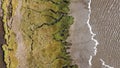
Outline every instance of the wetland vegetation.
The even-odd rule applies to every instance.
[[[73,22],[73,17],[71,16],[69,16],[69,8],[70,0],[22,0],[22,4],[19,15],[20,13],[22,17],[20,23],[20,28],[19,28],[23,38],[24,45],[27,51],[26,53],[27,59],[27,67],[30,68],[77,68],[77,65],[73,65],[72,62],[72,60],[69,54],[69,52],[67,52],[67,48],[68,50],[70,46],[68,46],[69,44],[66,40],[69,35],[69,30],[70,26]],[[18,5],[18,0],[2,0],[2,6],[4,13],[3,21],[4,23],[5,36],[6,44],[3,45],[3,47],[5,55],[5,61],[7,65],[7,68],[17,68],[19,63],[19,59],[17,59],[16,55],[18,44],[16,44],[20,41],[16,41],[16,35],[17,35],[13,28],[14,26],[12,22],[13,19],[12,19],[16,13],[17,7],[19,4]],[[25,51],[20,51],[23,52]],[[24,63],[23,61],[22,63]],[[16,23],[17,25],[17,22]]]

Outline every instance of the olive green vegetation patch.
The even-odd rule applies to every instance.
[[[21,10],[22,18],[20,26],[21,32],[23,36],[23,38],[27,52],[27,62],[28,68],[77,68],[77,66],[76,65],[72,65],[72,61],[70,56],[68,52],[67,51],[68,48],[70,48],[68,43],[65,41],[69,35],[69,30],[70,26],[73,22],[73,17],[72,17],[68,15],[69,9],[68,7],[70,3],[70,0],[22,0],[22,6]],[[4,18],[3,17],[5,31],[6,33],[5,37],[6,39],[7,45],[4,45],[3,48],[5,52],[5,59],[8,68],[16,68],[18,63],[18,61],[15,56],[17,46],[15,38],[16,37],[14,33],[9,28],[7,25],[8,17],[8,10],[5,5],[9,5],[7,1],[9,0],[3,0],[3,2]],[[17,4],[17,0],[12,0],[12,7],[13,7],[12,11],[12,15],[16,14],[15,13],[16,8]],[[10,63],[10,59],[11,61],[11,66]]]
[[[8,41],[8,45],[3,45],[3,47],[2,47],[4,51],[5,55],[4,54],[6,65],[7,63],[7,68],[16,68],[18,63],[18,61],[16,57],[16,52],[17,46],[15,37],[14,33],[12,31],[13,34],[10,34],[10,36]]]
[[[73,22],[73,17],[69,16],[65,16],[60,20],[62,21],[60,21],[56,24],[55,24],[58,28],[58,29],[54,35],[53,33],[54,39],[59,40],[63,41],[61,40],[65,41],[69,35],[69,30],[68,30],[70,26]]]
[[[36,0],[32,0],[30,1],[26,1],[26,3],[23,3],[23,6],[21,10],[23,14],[23,20],[22,18],[21,28],[24,38],[24,40],[25,44],[29,51],[27,59],[28,61],[29,68],[35,68],[33,67],[40,68],[77,68],[77,66],[76,65],[72,65],[71,62],[72,62],[71,58],[69,54],[65,49],[70,47],[66,45],[68,43],[65,41],[69,35],[69,28],[70,26],[73,22],[73,17],[69,16],[68,15],[69,10],[68,6],[70,2],[68,1],[70,0]]]
[[[14,14],[14,10],[13,13],[9,12],[11,11],[10,5],[12,5],[13,7],[13,11],[14,9],[15,10],[17,5],[17,1],[15,0],[14,1],[13,3],[13,0],[11,4],[10,4],[10,0],[2,0],[2,8],[4,12],[3,13],[4,17],[3,15],[4,29],[5,33],[5,37],[4,37],[6,41],[6,45],[5,43],[2,47],[4,51],[4,61],[5,61],[7,66],[5,67],[10,68],[17,68],[18,61],[15,55],[16,55],[16,51],[17,47],[15,36],[16,38],[16,36],[13,31],[12,31],[8,25],[9,18],[10,18],[12,14]]]

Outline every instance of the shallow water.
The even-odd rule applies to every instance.
[[[94,49],[95,43],[91,38],[92,35],[90,34],[89,29],[86,23],[87,23],[89,11],[87,7],[88,7],[87,3],[89,2],[86,0],[73,0],[73,1],[70,6],[71,11],[71,15],[75,18],[74,23],[71,27],[70,32],[70,37],[68,39],[72,44],[72,46],[70,50],[71,51],[71,55],[73,60],[73,63],[75,63],[79,65],[79,68],[120,68],[120,33],[120,0],[91,0],[91,7],[90,22],[89,20],[90,25],[92,28],[93,33],[94,33],[97,35],[93,38],[96,39],[99,43],[99,45],[97,47],[97,51],[96,55],[94,54],[93,54],[95,50]],[[88,61],[91,54],[93,57],[91,60],[90,58],[92,66],[90,67],[88,63]]]
[[[99,45],[97,47],[98,51],[96,56],[93,57],[92,64],[92,68],[108,68],[112,67],[116,68],[120,68],[120,58],[119,60],[120,56],[120,0],[90,0],[92,1],[91,3],[91,7],[92,9],[91,10],[90,23],[93,29],[93,31],[96,35],[95,39],[97,39],[99,43]],[[105,63],[107,65],[111,67],[106,67],[105,65],[101,65],[104,63],[99,59],[102,59]]]

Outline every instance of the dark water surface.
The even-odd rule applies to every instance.
[[[105,63],[105,64],[115,68],[120,68],[120,0],[91,0],[91,12],[90,23],[93,29],[93,31],[96,35],[95,39],[98,40],[99,44],[97,47],[98,51],[96,56],[93,57],[93,59],[92,64],[93,64],[92,68],[108,68],[110,67],[105,67],[100,60],[101,58]]]
[[[4,37],[4,33],[2,23],[4,22],[1,21],[1,17],[0,20],[0,68],[7,68],[5,67],[4,56],[2,48],[2,44],[6,43],[5,42]]]
[[[75,64],[79,65],[79,68],[120,68],[120,0],[91,0],[91,11],[90,20],[89,22],[92,28],[93,33],[97,34],[96,35],[94,38],[99,42],[99,45],[97,47],[97,53],[94,57],[93,55],[92,63],[92,67],[88,66],[88,63],[89,57],[93,51],[92,51],[95,44],[95,43],[91,42],[94,40],[91,41],[91,36],[88,27],[86,23],[88,19],[88,9],[85,9],[87,2],[88,4],[87,0],[73,0],[70,7],[71,10],[71,14],[74,18],[74,22],[72,26],[71,25],[70,33],[71,31],[70,35],[69,42],[73,43],[72,44],[70,52],[71,54],[72,59],[74,60],[73,63],[77,63]]]
[[[1,6],[1,0],[0,1],[0,68],[6,68],[6,65],[4,61],[4,53],[2,49],[2,44],[6,43],[5,42],[4,35],[5,34],[3,25],[2,16],[3,16]]]

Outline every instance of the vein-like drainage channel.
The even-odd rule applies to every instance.
[[[3,24],[2,18],[3,14],[1,6],[1,0],[0,1],[0,68],[6,68],[6,63],[4,61],[4,52],[2,48],[2,45],[5,44],[4,33],[5,35]]]

